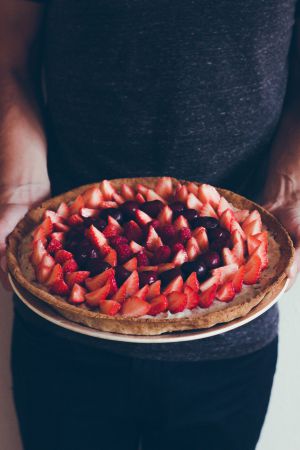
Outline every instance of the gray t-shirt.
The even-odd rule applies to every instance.
[[[296,10],[296,0],[251,0],[240,2],[233,0],[89,0],[51,0],[47,2],[43,48],[47,97],[47,118],[49,141],[49,172],[55,194],[76,186],[106,178],[137,176],[166,175],[206,182],[231,189],[251,196],[257,194],[264,181],[260,170],[267,160],[270,147],[281,113],[288,76],[288,58]],[[141,345],[99,342],[99,346],[109,347],[112,351],[155,359],[188,360],[226,358],[246,354],[262,347],[272,340],[277,333],[278,311],[274,308],[244,327],[217,337],[188,343],[161,345]]]

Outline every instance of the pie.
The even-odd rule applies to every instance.
[[[167,332],[208,328],[246,315],[268,294],[276,295],[280,290],[293,257],[293,245],[288,233],[274,217],[258,205],[232,192],[204,184],[167,177],[117,179],[83,186],[53,198],[30,210],[8,237],[7,257],[9,270],[14,279],[26,290],[70,320],[99,330],[134,335],[155,335]]]

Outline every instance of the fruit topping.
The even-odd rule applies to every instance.
[[[121,313],[123,316],[130,317],[139,317],[148,314],[151,308],[151,305],[146,301],[139,298],[140,297],[133,296],[124,301],[124,302],[122,306]]]
[[[172,292],[172,291],[169,293],[164,295],[167,295],[168,307],[169,311],[172,313],[177,313],[182,311],[186,308],[187,304],[187,296],[185,293],[181,292]]]
[[[141,210],[150,216],[156,218],[163,209],[164,208],[164,204],[162,201],[158,200],[155,200],[151,201],[147,201],[143,203],[140,207]]]
[[[148,314],[154,316],[163,312],[167,310],[168,306],[168,301],[166,296],[161,294],[151,299],[149,302],[151,306],[149,311]]]
[[[139,272],[139,283],[140,287],[142,287],[147,284],[150,285],[154,283],[158,279],[158,275],[157,272],[150,270],[149,271]]]

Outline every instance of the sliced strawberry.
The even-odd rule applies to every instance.
[[[129,244],[130,247],[133,253],[135,254],[144,250],[144,247],[137,243],[133,241],[132,240]]]
[[[182,311],[186,308],[187,304],[187,296],[185,293],[181,292],[174,291],[167,294],[168,308],[171,313],[177,313]]]
[[[168,306],[168,301],[166,296],[164,295],[159,295],[151,299],[149,303],[150,303],[151,307],[148,313],[150,315],[154,316],[163,312],[167,310]]]
[[[219,218],[213,207],[212,207],[210,203],[205,203],[202,207],[199,212],[199,215],[205,217],[212,217],[218,219],[220,219]]]
[[[97,209],[89,208],[85,207],[80,210],[80,215],[85,218],[94,217],[98,216],[99,212],[99,210]]]
[[[118,301],[122,303],[124,299],[135,295],[135,294],[139,289],[139,278],[138,273],[137,271],[133,271],[129,277],[126,280],[120,287],[114,296],[114,300]]]
[[[102,255],[103,256],[110,252],[110,248],[108,242],[104,234],[93,225],[92,224],[86,232],[86,235],[89,240],[95,245]]]
[[[172,261],[172,263],[176,266],[180,266],[184,263],[188,261],[188,256],[186,251],[184,250],[179,250],[179,251],[174,257]]]
[[[104,300],[99,302],[99,309],[101,313],[111,316],[113,316],[117,314],[121,308],[121,304],[119,302],[112,300]]]
[[[234,244],[232,251],[233,256],[234,255],[239,266],[243,264],[244,264],[245,260],[244,253],[245,255],[245,241],[241,241]]]
[[[143,237],[143,233],[141,227],[133,220],[130,221],[124,225],[124,234],[126,238],[130,241],[139,242],[141,241]]]
[[[80,209],[79,213],[75,213],[70,215],[67,220],[68,223],[71,227],[79,225],[83,223],[84,221],[84,220],[80,215],[80,211],[82,211],[83,208]],[[67,231],[65,230],[59,230],[62,231]]]
[[[53,224],[50,218],[51,217],[46,217],[39,227],[33,232],[34,241],[41,239],[44,243],[45,242],[45,238],[51,234],[53,230]]]
[[[242,225],[243,225],[244,228],[252,222],[258,220],[261,224],[261,216],[258,210],[254,210],[250,212],[250,213],[244,221]]]
[[[111,208],[117,208],[118,206],[118,205],[115,201],[111,201],[107,200],[106,201],[102,201],[100,204],[99,208],[102,210],[102,209]]]
[[[161,273],[171,269],[175,268],[175,264],[173,263],[162,263],[164,264],[159,264],[157,269],[158,273]]]
[[[108,239],[112,237],[114,237],[120,235],[122,231],[120,231],[120,228],[112,224],[108,224],[103,231],[103,235]]]
[[[103,195],[105,201],[106,200],[110,201],[113,197],[113,194],[116,192],[114,187],[112,186],[111,182],[107,180],[103,180],[100,184],[100,189]]]
[[[238,268],[238,264],[233,263],[233,264],[226,265],[212,270],[212,272],[211,272],[213,276],[220,276],[220,283],[223,283],[229,279],[233,274],[237,272]]]
[[[234,245],[237,243],[243,243],[245,239],[244,238],[242,234],[237,230],[234,230],[231,235],[232,241]]]
[[[215,298],[218,286],[218,284],[214,284],[211,286],[203,292],[200,292],[199,295],[199,306],[202,308],[207,308],[211,306]]]
[[[236,273],[232,276],[231,281],[232,281],[235,292],[238,293],[241,291],[244,279],[245,273],[245,266],[241,266]]]
[[[200,290],[201,292],[205,292],[209,289],[214,285],[217,285],[217,287],[220,283],[220,274],[215,274],[217,275],[212,276],[205,281],[200,284]]]
[[[255,250],[252,255],[252,256],[256,255],[260,258],[262,265],[261,270],[264,270],[267,266],[268,268],[268,261],[267,248],[265,243],[263,242],[260,243],[260,244]]]
[[[146,241],[146,246],[150,251],[154,251],[158,248],[163,245],[163,243],[161,239],[151,224],[149,227],[147,238]]]
[[[149,188],[144,185],[140,183],[138,183],[137,186],[137,191],[141,194],[146,198],[147,193],[149,189]]]
[[[79,271],[78,270],[78,265],[76,261],[73,258],[68,260],[63,264],[63,269],[64,273],[73,272]]]
[[[71,259],[74,259],[74,257],[72,253],[66,250],[62,249],[59,249],[55,254],[55,261],[60,264],[64,264],[67,261]]]
[[[207,233],[205,228],[203,227],[197,227],[193,232],[193,236],[196,240],[198,244],[201,253],[202,253],[208,250],[209,246],[209,243]]]
[[[233,213],[231,209],[226,209],[222,214],[220,218],[220,226],[226,229],[230,232],[231,231],[232,221],[235,220]]]
[[[85,295],[85,299],[88,305],[94,307],[99,306],[100,302],[100,301],[104,300],[108,297],[111,287],[109,280],[108,279],[104,286],[101,287],[93,291],[86,294]]]
[[[33,242],[39,241],[39,240],[45,245],[47,244],[47,240],[44,229],[40,226],[36,228],[33,233]]]
[[[160,295],[161,291],[161,280],[157,280],[149,286],[149,289],[147,294],[146,295],[146,300],[150,300],[155,297],[159,295]]]
[[[121,195],[116,192],[114,194],[113,192],[112,199],[119,205],[123,204],[125,201],[125,200]]]
[[[135,215],[138,223],[143,226],[152,221],[152,219],[149,215],[139,209],[135,211]]]
[[[184,286],[184,287],[188,287],[187,286],[191,288],[195,291],[199,291],[200,286],[199,283],[196,272],[192,272],[186,280]]]
[[[171,224],[172,222],[173,212],[171,208],[167,205],[165,205],[159,214],[157,218],[162,225]]]
[[[82,195],[85,205],[88,208],[95,209],[99,208],[100,204],[103,200],[103,195],[99,187],[95,186],[94,187],[88,188]]]
[[[53,224],[53,230],[57,232],[66,232],[70,230],[70,226],[65,224],[61,222],[57,222]]]
[[[66,273],[65,278],[66,282],[69,286],[71,288],[75,283],[77,284],[81,284],[89,277],[90,273],[89,271],[77,271],[75,272],[70,272]]]
[[[250,235],[255,235],[262,232],[262,225],[260,220],[258,219],[257,219],[251,222],[246,225],[243,224],[242,227],[247,237]]]
[[[139,192],[139,194],[138,192],[135,198],[136,201],[141,204],[144,203],[145,203],[146,200],[145,199],[143,195]]]
[[[148,314],[151,307],[151,305],[147,302],[137,297],[133,296],[134,297],[130,297],[125,300],[122,306],[121,313],[123,316],[130,317],[139,317]]]
[[[181,185],[176,189],[175,196],[175,200],[184,203],[186,203],[188,195],[188,193],[189,193],[187,188],[185,185]]]
[[[34,266],[37,266],[42,260],[44,255],[48,253],[47,252],[43,243],[41,239],[37,240],[33,243],[33,249],[31,257],[31,261]]]
[[[173,226],[177,232],[183,228],[189,228],[189,224],[186,218],[183,215],[179,215],[175,221],[174,220]]]
[[[232,301],[235,296],[236,292],[235,291],[234,286],[232,281],[227,281],[220,287],[218,289],[216,293],[216,298],[220,301],[224,302],[228,302]]]
[[[124,183],[121,187],[121,193],[125,200],[134,200],[135,196],[135,193],[133,188]]]
[[[85,207],[85,203],[83,198],[82,195],[78,195],[71,205],[69,207],[69,214],[71,215],[75,214],[79,214],[81,209]]]
[[[267,249],[268,247],[268,232],[266,231],[264,231],[262,232],[255,235],[254,234],[254,238],[258,239],[260,242],[264,242],[266,246]]]
[[[220,195],[216,189],[212,186],[207,184],[203,184],[199,186],[198,192],[198,196],[202,203],[209,203],[215,208],[217,208],[219,204],[220,200]]]
[[[53,267],[54,267],[55,263],[55,261],[53,257],[46,253],[45,253],[43,257],[41,262],[37,265],[36,270],[36,276],[37,280],[41,283],[45,283],[45,282],[49,277]]]
[[[222,214],[222,213],[226,211],[228,209],[232,209],[232,208],[228,201],[222,196],[221,196],[219,204],[217,208],[217,213],[220,218]]]
[[[251,255],[252,255],[254,251],[258,248],[261,243],[261,241],[254,236],[250,235],[248,235],[247,240],[247,244],[248,254]]]
[[[237,210],[239,211],[235,211],[234,214],[235,218],[240,224],[246,220],[249,215],[249,210]]]
[[[167,200],[171,197],[173,192],[173,188],[172,181],[170,177],[163,177],[159,179],[155,187],[155,192],[160,196]]]
[[[67,219],[69,215],[69,209],[68,205],[64,202],[61,202],[56,212],[61,217],[65,219]]]
[[[149,285],[147,284],[145,285],[135,293],[135,296],[142,299],[142,300],[146,300],[146,297],[149,291]]]
[[[183,279],[181,275],[179,275],[171,281],[163,291],[163,295],[167,295],[174,291],[181,292],[183,289]]]
[[[229,248],[226,247],[222,249],[222,254],[223,260],[225,264],[226,265],[235,264],[239,264],[238,260],[234,254]]]
[[[150,265],[152,266],[148,265],[150,266],[138,266],[137,270],[140,272],[153,271],[158,271],[158,266],[156,265]]]
[[[49,277],[45,283],[48,286],[50,286],[59,280],[61,280],[63,277],[63,270],[61,265],[60,264],[56,264],[53,268],[51,272]]]
[[[63,279],[60,279],[51,284],[50,288],[50,292],[54,294],[63,296],[68,295],[69,291],[69,287],[68,286]]]
[[[133,271],[137,269],[138,262],[136,257],[133,257],[124,264],[123,263],[123,267],[127,270],[132,272]]]
[[[201,252],[197,241],[195,237],[192,237],[187,241],[186,246],[186,251],[188,256],[188,260],[190,261],[194,261],[200,254]]]
[[[51,240],[54,239],[59,240],[57,241],[63,242],[65,237],[65,233],[63,232],[54,232],[52,233],[51,233],[49,237]]]
[[[85,300],[86,289],[78,284],[76,283],[74,283],[70,294],[68,300],[68,302],[75,305],[83,303]]]
[[[64,220],[65,219],[55,212],[51,210],[46,210],[44,213],[44,219],[48,217],[49,217],[52,223],[52,224],[59,223],[63,222]]]
[[[259,279],[261,273],[262,267],[262,262],[259,256],[253,254],[246,264],[245,267],[244,284],[249,285],[251,285],[257,283]]]
[[[109,297],[114,295],[118,290],[118,288],[116,280],[114,275],[113,275],[107,279],[106,284],[107,284],[111,287],[110,288],[108,295]]]
[[[86,278],[85,280],[85,284],[87,288],[91,291],[93,291],[105,285],[105,284],[110,277],[114,276],[115,272],[113,268],[111,268],[91,278]]]
[[[188,192],[192,193],[196,196],[198,196],[198,192],[199,186],[192,182],[187,182],[186,185]]]
[[[153,190],[152,189],[148,189],[146,195],[146,199],[147,201],[151,201],[158,200],[165,204],[166,202],[164,198],[163,198]]]
[[[200,300],[200,296],[199,293],[194,290],[189,286],[185,286],[184,289],[184,293],[186,294],[187,298],[187,303],[186,307],[191,310],[198,306]]]
[[[244,240],[246,239],[246,235],[244,231],[238,222],[237,222],[234,217],[231,223],[231,233],[235,232],[233,231],[238,231],[241,235]]]
[[[187,208],[194,209],[200,213],[200,212],[203,207],[203,205],[201,201],[191,192],[188,195],[186,203],[187,207]]]

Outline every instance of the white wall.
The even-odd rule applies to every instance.
[[[300,415],[299,411],[300,407],[300,279],[287,294],[281,298],[280,303],[281,314],[279,359],[277,369],[269,411],[257,450],[300,450],[300,427],[299,423]],[[10,297],[0,289],[0,411],[0,450],[22,450],[11,394],[11,382],[9,364],[9,353],[12,313]]]

